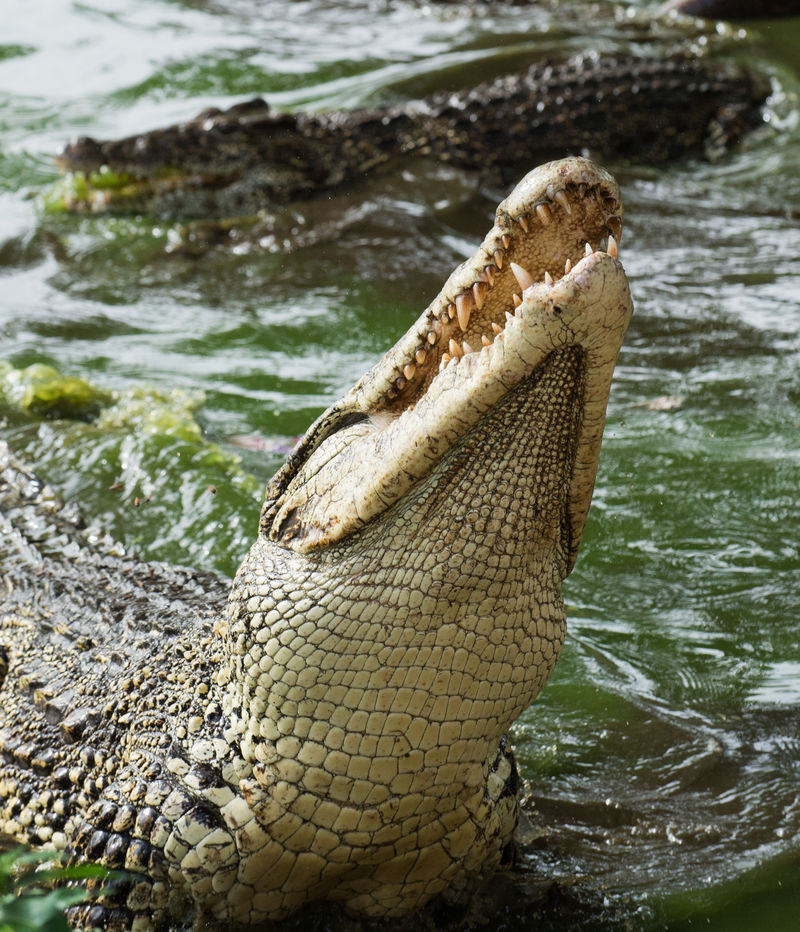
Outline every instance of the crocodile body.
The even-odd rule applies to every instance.
[[[730,20],[777,17],[782,16],[800,16],[800,0],[760,0],[756,4],[750,0],[669,0],[662,8],[662,12],[673,11],[704,18]]]
[[[548,164],[530,173],[499,207],[494,226],[473,257],[458,268],[407,334],[341,399],[315,421],[268,487],[256,541],[237,573],[223,612],[226,585],[216,578],[121,557],[116,544],[87,529],[6,452],[0,460],[3,578],[0,624],[0,830],[24,842],[64,849],[74,862],[92,860],[133,873],[94,903],[71,908],[75,926],[141,930],[194,913],[228,924],[282,919],[311,901],[335,901],[356,917],[406,916],[440,894],[457,895],[497,868],[508,854],[517,813],[515,769],[501,736],[543,687],[558,657],[566,628],[560,585],[574,564],[590,502],[613,369],[632,307],[627,282],[615,252],[622,219],[619,191],[611,176],[581,158]]]
[[[316,114],[275,112],[260,98],[225,110],[209,109],[188,122],[113,141],[98,141],[85,137],[68,144],[56,160],[62,170],[74,175],[62,202],[70,209],[93,212],[138,212],[171,217],[234,217],[251,215],[270,204],[315,195],[360,178],[380,166],[414,156],[425,156],[481,172],[494,181],[509,184],[536,159],[556,158],[571,153],[656,163],[690,155],[717,155],[762,121],[761,108],[769,92],[769,82],[740,68],[708,60],[623,59],[579,57],[558,65],[534,66],[522,74],[510,74],[461,92],[443,92],[404,106]]]

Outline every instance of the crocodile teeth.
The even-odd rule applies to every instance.
[[[488,286],[482,282],[477,282],[473,285],[472,292],[476,307],[480,310],[483,306],[486,292],[488,291]],[[462,324],[462,330],[466,328]]]
[[[422,365],[425,361],[427,354],[425,348],[421,348],[416,351],[415,357],[417,365]]]
[[[572,262],[570,258],[567,258],[565,262],[564,273],[567,274],[571,271],[572,266]]]
[[[457,296],[455,300],[455,307],[458,317],[459,324],[462,330],[466,330],[469,323],[470,317],[473,307],[473,298],[471,292],[466,292]]]
[[[485,334],[481,336],[482,346],[486,347],[491,345],[491,341]]]
[[[427,333],[427,338],[426,336],[427,342],[431,345],[435,345],[438,339],[436,333],[432,330]]]
[[[545,271],[544,278],[545,284],[551,287],[553,283],[553,279],[549,271]]]
[[[505,257],[502,251],[499,249],[494,252],[493,256],[494,262],[498,269],[502,269],[504,262]]]
[[[409,363],[404,366],[403,373],[406,379],[409,381],[414,377],[416,371],[416,367],[413,363]]]
[[[501,239],[504,249],[508,249],[510,245],[510,236],[507,234],[503,234]]]
[[[457,310],[456,305],[452,303],[448,305],[447,312],[449,319],[453,320],[456,314]]]
[[[585,255],[588,256],[592,255],[593,251],[591,245],[587,242],[585,245]]]
[[[495,282],[495,276],[496,268],[492,265],[487,265],[484,269],[485,274],[489,285],[493,286]]]
[[[617,216],[612,216],[606,219],[606,224],[608,228],[618,242],[620,240],[622,231],[622,224],[620,218]]]
[[[609,235],[607,249],[607,253],[614,258],[618,258],[618,246],[616,241],[613,235]]]
[[[462,350],[464,355],[472,353],[473,349],[471,345],[466,341],[462,341]]]
[[[538,204],[535,209],[537,216],[544,225],[548,225],[552,220],[552,212],[546,204]]]
[[[526,215],[522,214],[517,218],[519,223],[523,230],[527,233],[530,231],[529,219]]]
[[[451,357],[456,358],[461,355],[461,351],[455,339],[451,338],[449,342],[448,350]]]
[[[554,196],[554,200],[561,205],[561,206],[567,214],[572,214],[572,208],[568,197],[564,191],[560,189]]]
[[[534,284],[534,280],[530,273],[515,262],[511,262],[510,267],[520,287],[523,291]]]
[[[513,293],[512,295],[512,299],[515,308],[520,306],[522,303],[522,299],[520,295]]]
[[[493,321],[491,324],[493,331],[496,335],[498,335],[502,333],[502,327]]]

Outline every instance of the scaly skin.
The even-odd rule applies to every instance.
[[[228,924],[284,918],[310,901],[335,900],[356,917],[407,915],[443,891],[455,896],[497,868],[509,850],[517,812],[515,770],[501,736],[543,687],[558,657],[566,630],[560,584],[574,563],[591,497],[612,374],[631,310],[629,290],[610,232],[620,235],[621,203],[614,179],[584,159],[570,159],[537,168],[499,205],[494,228],[404,337],[340,400],[317,420],[269,486],[257,538],[232,584],[227,613],[218,616],[219,582],[114,556],[114,545],[80,532],[43,489],[6,457],[6,490],[0,501],[12,544],[0,621],[5,672],[0,687],[0,829],[24,842],[65,848],[73,861],[95,860],[136,874],[94,905],[72,908],[73,924],[137,930],[194,911]]]
[[[704,60],[619,59],[580,57],[560,65],[532,66],[527,72],[503,76],[469,90],[440,93],[405,106],[320,114],[277,113],[258,99],[223,110],[207,110],[191,121],[118,140],[100,142],[85,137],[68,144],[56,160],[62,171],[74,173],[60,201],[65,208],[90,212],[144,213],[172,217],[237,217],[251,215],[270,204],[311,196],[359,179],[379,166],[414,156],[428,156],[486,174],[507,184],[535,160],[588,151],[605,157],[655,163],[692,155],[717,156],[762,121],[761,108],[770,89],[767,81],[738,68]]]

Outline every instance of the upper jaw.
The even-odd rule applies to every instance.
[[[506,325],[506,312],[513,311],[524,286],[516,277],[515,267],[525,270],[531,281],[560,280],[569,268],[586,255],[587,244],[591,250],[607,248],[610,235],[617,243],[621,240],[623,212],[619,187],[611,175],[585,158],[571,158],[548,163],[528,173],[496,210],[495,224],[474,255],[452,273],[438,295],[407,333],[363,378],[342,402],[362,411],[402,410],[424,392],[443,363],[479,350],[487,343],[491,344]]]
[[[261,532],[280,545],[304,553],[335,543],[364,527],[430,473],[437,462],[503,398],[561,348],[578,347],[585,358],[584,412],[569,483],[567,515],[570,569],[580,540],[592,489],[611,376],[631,310],[627,281],[615,253],[622,215],[619,191],[611,176],[584,159],[568,159],[543,166],[530,173],[498,208],[495,225],[477,252],[451,275],[441,292],[402,339],[342,399],[318,419],[270,485],[262,517]]]

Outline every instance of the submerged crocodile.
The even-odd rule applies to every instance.
[[[388,353],[314,423],[269,485],[256,540],[234,579],[224,613],[224,584],[215,578],[119,556],[112,542],[87,529],[7,453],[0,457],[0,541],[5,549],[0,608],[0,831],[26,843],[64,849],[73,862],[97,861],[132,873],[90,904],[70,908],[74,926],[142,930],[193,913],[226,923],[280,920],[312,901],[334,901],[355,917],[397,917],[417,910],[438,894],[458,897],[508,859],[517,812],[517,776],[503,734],[543,687],[558,658],[566,628],[560,584],[575,564],[592,493],[611,379],[632,306],[627,281],[616,254],[623,212],[614,178],[583,158],[554,162],[532,171],[498,207],[495,224],[475,254],[454,271],[435,300]]]
[[[73,210],[95,212],[137,212],[170,217],[228,218],[251,215],[270,204],[311,196],[359,179],[381,165],[412,156],[425,156],[479,172],[507,184],[536,159],[558,158],[566,154],[591,154],[654,163],[689,155],[717,155],[763,121],[761,108],[770,90],[767,80],[742,68],[709,60],[615,59],[580,56],[563,64],[536,66],[521,74],[510,74],[461,92],[442,92],[404,106],[313,114],[275,112],[260,98],[224,110],[209,109],[187,122],[109,142],[83,137],[66,146],[56,160],[62,171],[73,173],[63,195],[63,205]]]

